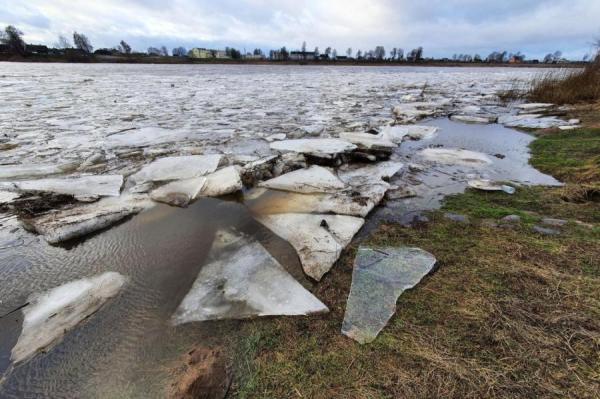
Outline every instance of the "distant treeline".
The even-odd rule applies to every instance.
[[[70,61],[86,61],[101,55],[103,60],[109,57],[114,62],[142,62],[149,57],[153,59],[171,57],[178,58],[170,61],[165,59],[160,62],[179,62],[202,60],[216,60],[282,62],[288,61],[309,63],[323,61],[346,62],[375,62],[379,63],[392,62],[398,63],[402,62],[411,63],[421,62],[456,63],[521,64],[525,63],[536,64],[543,63],[547,64],[568,63],[560,51],[549,53],[541,60],[529,59],[520,52],[494,51],[484,58],[478,54],[455,54],[450,58],[425,58],[423,46],[406,52],[401,48],[394,48],[387,52],[383,46],[378,46],[372,50],[359,50],[355,52],[350,47],[341,55],[335,48],[327,47],[322,53],[317,46],[312,51],[307,49],[306,42],[303,42],[300,49],[291,51],[285,47],[269,51],[268,55],[258,48],[246,53],[234,48],[227,47],[223,50],[200,48],[187,49],[183,47],[176,47],[169,51],[165,46],[148,48],[145,52],[134,51],[130,45],[124,40],[112,48],[101,48],[95,50],[87,36],[74,31],[71,41],[61,34],[53,47],[42,45],[29,44],[24,41],[22,32],[10,24],[0,34],[0,55],[23,57],[49,58]],[[582,61],[591,61],[592,57],[586,55]]]

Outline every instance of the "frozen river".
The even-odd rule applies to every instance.
[[[411,186],[411,193],[376,209],[368,224],[382,220],[401,220],[404,214],[436,207],[445,194],[463,191],[469,179],[480,178],[527,184],[557,184],[555,180],[527,166],[529,135],[508,128],[516,122],[564,125],[574,124],[542,115],[539,108],[521,109],[498,102],[497,92],[528,80],[540,71],[532,69],[482,68],[144,65],[97,65],[0,63],[0,182],[9,186],[48,175],[55,177],[99,175],[123,176],[121,195],[136,188],[130,177],[153,160],[165,157],[220,154],[219,167],[232,166],[244,168],[278,153],[271,147],[273,141],[304,138],[338,138],[341,133],[383,132],[386,125],[418,123],[441,129],[431,136],[404,142],[390,155],[391,163],[424,165],[391,179],[385,190]],[[195,343],[225,342],[243,321],[230,320],[172,325],[172,316],[207,261],[214,238],[219,230],[232,228],[258,240],[295,280],[309,290],[315,282],[306,277],[292,246],[255,220],[253,213],[276,207],[291,207],[288,196],[249,188],[228,197],[202,198],[185,209],[159,204],[106,230],[62,246],[49,245],[42,236],[25,231],[14,214],[5,208],[0,215],[0,370],[0,397],[161,397],[168,382],[168,368]],[[22,331],[23,315],[19,309],[33,293],[44,292],[71,281],[107,272],[118,272],[128,279],[121,293],[47,352],[15,365],[10,355]],[[478,152],[486,161],[478,170],[464,165],[432,165],[421,155],[425,149],[454,148]],[[464,125],[461,120],[481,123]]]

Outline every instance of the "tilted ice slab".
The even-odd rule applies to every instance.
[[[9,182],[0,182],[0,189],[29,192],[50,192],[58,194],[64,194],[76,196],[87,196],[91,197],[104,196],[119,196],[123,180],[123,175],[92,175],[67,178],[51,178],[35,180],[29,180]]]
[[[32,164],[10,165],[0,165],[0,179],[15,179],[47,176],[52,175],[61,174],[73,171],[80,165],[77,163],[65,163],[61,164]]]
[[[236,166],[228,166],[206,176],[206,182],[199,196],[216,197],[234,193],[243,189],[243,186],[239,170]]]
[[[94,277],[73,281],[39,294],[34,294],[28,298],[29,305],[23,308],[24,319],[21,334],[11,354],[11,359],[16,363],[28,360],[39,352],[47,350],[61,341],[65,334],[87,318],[99,310],[105,302],[119,293],[126,281],[125,277],[115,272],[108,272]]]
[[[190,131],[179,129],[168,129],[157,127],[144,127],[139,129],[128,130],[123,132],[110,135],[105,139],[105,143],[109,148],[116,147],[142,147],[162,144],[180,141],[190,138],[192,135]]]
[[[538,115],[509,115],[500,117],[499,116],[498,122],[508,127],[516,127],[538,129],[542,129],[554,127],[566,126],[570,123],[554,116],[542,117]]]
[[[300,169],[260,183],[259,186],[267,188],[294,192],[301,193],[324,193],[337,192],[344,189],[346,185],[328,168],[315,165],[305,169]]]
[[[397,147],[397,144],[389,140],[385,136],[366,133],[350,132],[339,133],[339,138],[346,141],[356,145],[359,149],[374,150],[391,150]]]
[[[344,140],[327,138],[319,138],[315,139],[305,139],[285,140],[271,143],[269,148],[282,152],[296,152],[323,158],[331,158],[337,154],[339,154],[351,151],[357,148],[356,145]]]
[[[493,163],[491,159],[485,154],[473,151],[461,149],[431,148],[427,148],[419,152],[419,155],[423,158],[428,161],[451,165],[459,165],[477,167],[485,166]]]
[[[550,108],[554,106],[554,104],[550,103],[524,103],[526,104],[521,104],[517,105],[517,107],[523,110],[529,111],[533,109],[546,109]]]
[[[140,212],[151,207],[152,203],[145,195],[124,195],[122,196],[105,198],[95,203],[77,206],[61,210],[57,210],[29,219],[22,221],[26,228],[44,236],[45,240],[51,244],[55,244],[72,239],[84,236],[110,226],[127,217]]]
[[[363,344],[372,342],[384,327],[395,312],[397,299],[404,291],[413,287],[432,270],[436,262],[435,257],[426,251],[417,248],[401,247],[370,248],[361,246],[358,250],[355,260],[351,288],[347,303],[342,329],[343,334]]]
[[[463,115],[458,114],[450,116],[452,117],[449,118],[454,121],[466,123],[470,123],[487,124],[492,122],[492,120],[488,117],[479,116],[471,115]]]
[[[141,170],[130,177],[137,185],[148,181],[163,181],[187,179],[198,177],[214,172],[217,168],[221,159],[221,155],[193,155],[191,156],[185,156],[167,157],[161,158],[143,167]]]
[[[202,190],[206,183],[206,177],[198,177],[196,178],[180,180],[172,182],[158,188],[151,192],[150,196],[152,200],[175,206],[186,207],[191,201],[195,199]]]
[[[209,255],[210,262],[202,268],[192,287],[179,306],[172,318],[172,322],[177,325],[189,322],[219,319],[239,319],[260,316],[287,315],[305,315],[316,313],[327,312],[328,308],[301,285],[272,257],[262,245],[253,239],[223,230],[218,230],[215,241]]]
[[[342,251],[351,241],[354,236],[360,229],[364,223],[363,219],[350,216],[334,215],[300,214],[289,213],[272,215],[258,216],[257,220],[274,233],[290,243],[297,252],[304,270],[306,274],[319,282],[323,275],[328,272],[340,256]]]
[[[402,142],[406,137],[414,140],[424,140],[434,138],[438,128],[438,127],[418,125],[396,125],[394,126],[387,126],[382,129],[380,134],[388,140],[398,144]]]

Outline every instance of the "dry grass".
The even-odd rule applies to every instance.
[[[596,61],[588,64],[583,69],[575,70],[564,70],[558,73],[554,72],[548,72],[539,76],[532,81],[526,96],[530,101],[559,104],[571,104],[594,101],[600,100],[600,57]]]

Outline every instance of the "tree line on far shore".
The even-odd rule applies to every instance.
[[[259,47],[245,54],[234,48],[226,47],[224,51],[220,50],[195,49],[189,51],[184,47],[175,47],[170,52],[165,46],[157,47],[150,47],[144,52],[135,52],[129,44],[123,40],[113,48],[103,48],[95,50],[87,36],[83,33],[73,32],[72,41],[61,34],[52,49],[42,45],[30,45],[24,41],[22,32],[10,24],[0,34],[0,53],[5,53],[23,56],[30,54],[63,55],[68,54],[118,56],[190,57],[197,58],[255,59],[276,61],[353,60],[403,62],[436,61],[470,63],[521,63],[525,62],[536,63],[559,63],[568,62],[562,55],[560,51],[549,53],[541,60],[528,60],[521,52],[511,53],[507,51],[494,51],[484,58],[477,54],[455,54],[450,58],[435,59],[429,58],[425,60],[423,47],[418,47],[406,52],[401,48],[394,48],[388,53],[383,46],[378,46],[372,50],[358,50],[354,52],[352,48],[348,48],[341,56],[335,48],[327,47],[322,53],[317,46],[313,51],[307,50],[306,42],[302,43],[300,50],[290,52],[285,46],[276,50],[270,50],[268,58]],[[586,55],[582,61],[590,61],[593,57]]]

